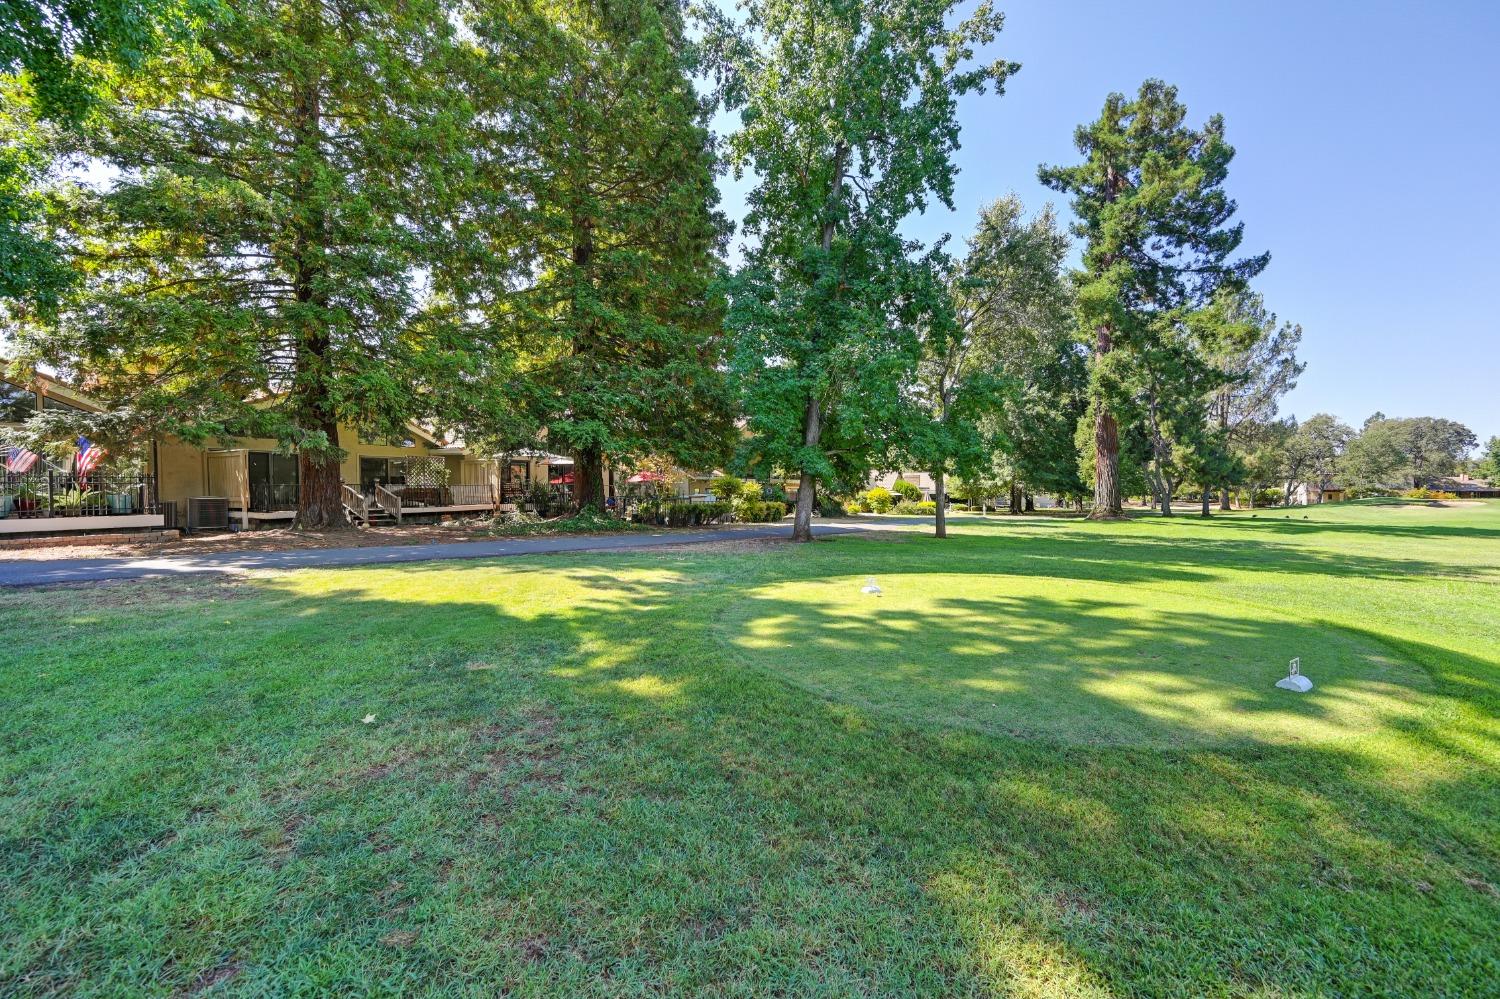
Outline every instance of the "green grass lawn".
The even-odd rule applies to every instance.
[[[1057,518],[959,517],[946,543],[912,532],[794,546],[592,554],[0,593],[0,995],[512,995],[1495,996],[1500,979],[1500,505],[1347,504],[1302,511],[1093,524]],[[1294,655],[1318,687],[1304,696],[1273,688]],[[858,592],[873,575],[884,594]]]

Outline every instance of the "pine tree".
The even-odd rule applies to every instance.
[[[1302,335],[1300,325],[1279,324],[1276,316],[1266,310],[1260,295],[1244,293],[1228,298],[1223,304],[1225,321],[1246,325],[1248,343],[1243,345],[1222,341],[1223,346],[1209,355],[1211,360],[1226,376],[1226,381],[1214,392],[1210,402],[1211,423],[1229,451],[1243,458],[1258,426],[1276,419],[1280,398],[1294,388],[1305,366],[1296,358]],[[1220,510],[1229,510],[1230,478],[1214,483],[1220,490]],[[1224,466],[1227,472],[1236,467],[1231,461]]]
[[[1071,195],[1078,222],[1074,231],[1087,241],[1077,295],[1079,323],[1092,345],[1091,396],[1094,418],[1095,518],[1121,514],[1121,484],[1119,480],[1119,410],[1141,348],[1167,316],[1203,306],[1222,290],[1238,289],[1267,265],[1268,255],[1230,260],[1242,241],[1242,225],[1230,223],[1237,206],[1222,190],[1234,149],[1225,142],[1222,117],[1214,116],[1199,130],[1185,125],[1186,111],[1172,86],[1148,79],[1133,98],[1111,94],[1098,120],[1077,130],[1074,140],[1085,162],[1072,167],[1043,167],[1038,174],[1044,184]]]
[[[1488,439],[1485,445],[1484,451],[1476,462],[1474,472],[1475,476],[1493,483],[1500,483],[1500,437],[1493,436]]]
[[[729,141],[735,168],[756,173],[745,228],[751,242],[733,288],[729,325],[736,346],[733,366],[754,438],[748,447],[763,461],[799,478],[793,537],[809,541],[817,482],[855,476],[885,448],[908,410],[902,396],[918,358],[914,316],[902,314],[927,285],[915,248],[897,232],[901,221],[934,198],[950,206],[958,135],[956,97],[994,85],[998,91],[1016,66],[1006,62],[972,65],[973,49],[996,36],[1003,19],[985,2],[964,23],[949,27],[954,0],[748,0],[742,33],[722,23],[709,41],[728,55],[731,105],[740,111],[742,127]]]
[[[88,151],[120,171],[107,192],[77,191],[71,249],[87,278],[56,326],[34,326],[22,342],[28,354],[90,377],[91,391],[155,428],[193,440],[271,435],[300,456],[299,524],[310,527],[343,524],[337,426],[346,422],[373,436],[402,439],[408,420],[433,416],[425,391],[452,343],[442,316],[424,308],[424,274],[439,266],[455,178],[465,173],[464,123],[469,113],[461,87],[450,86],[458,48],[447,8],[435,0],[355,0],[335,6],[308,0],[238,4],[193,48],[172,50],[121,87],[90,136]]]

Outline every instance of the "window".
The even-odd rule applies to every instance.
[[[406,480],[406,459],[392,459],[362,456],[359,461],[361,491],[367,494],[372,494],[376,484],[389,485],[404,485]]]
[[[299,478],[297,457],[273,452],[251,451],[247,455],[247,469],[252,509],[263,512],[295,509],[297,504]]]
[[[30,418],[36,411],[37,396],[34,392],[0,379],[0,423],[20,423]]]
[[[42,408],[46,411],[73,412],[87,412],[77,406],[70,404],[60,399],[46,395],[42,395]]]

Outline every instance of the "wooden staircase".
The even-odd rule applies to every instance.
[[[373,503],[360,490],[345,482],[342,486],[342,498],[344,507],[352,522],[361,526],[379,526],[400,525],[402,516],[400,496],[377,484]]]

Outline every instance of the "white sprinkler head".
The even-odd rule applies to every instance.
[[[1300,657],[1290,660],[1288,676],[1276,682],[1276,687],[1297,692],[1309,692],[1313,687],[1312,681],[1305,676],[1301,674],[1301,668]]]

